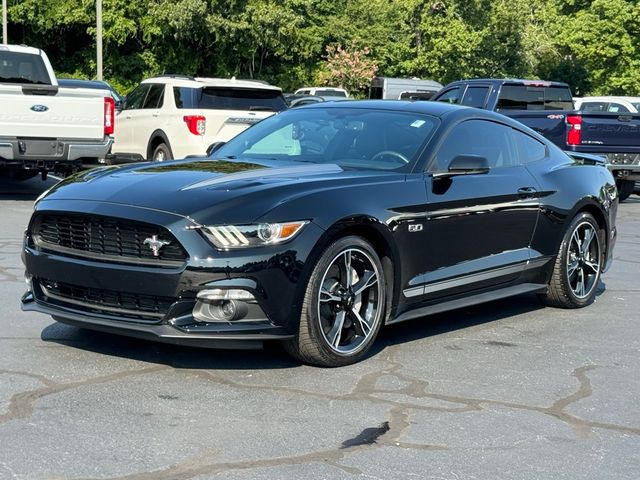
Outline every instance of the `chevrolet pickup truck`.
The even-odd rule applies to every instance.
[[[45,179],[48,172],[67,174],[79,168],[83,162],[91,163],[106,157],[112,144],[115,104],[107,90],[103,94],[97,90],[59,88],[53,69],[45,53],[37,48],[0,44],[0,176],[22,180],[41,174]]]
[[[616,179],[620,201],[624,200],[633,192],[635,181],[640,179],[640,114],[634,113],[576,111],[570,89],[566,83],[535,80],[507,79],[474,79],[454,82],[446,85],[432,100],[459,104],[496,111],[517,120],[543,135],[565,151],[606,156],[608,166]]]

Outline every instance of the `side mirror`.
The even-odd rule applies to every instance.
[[[208,147],[206,151],[206,155],[209,157],[210,156],[224,145],[225,145],[226,142],[222,141],[217,141],[219,142],[215,142]]]
[[[476,155],[459,155],[452,160],[449,166],[448,171],[444,172],[437,172],[433,174],[433,178],[445,178],[462,175],[484,174],[488,173],[490,169],[488,159],[484,157]]]
[[[124,106],[124,99],[117,99],[119,100],[115,100],[115,108],[116,112],[120,112],[123,110]]]

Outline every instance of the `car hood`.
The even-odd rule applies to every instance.
[[[288,199],[319,189],[336,187],[342,184],[360,183],[364,177],[380,177],[379,173],[347,172],[335,164],[304,164],[296,162],[252,162],[228,160],[184,160],[172,162],[139,164],[120,167],[103,167],[74,175],[60,182],[43,197],[47,203],[57,200],[76,200],[115,203],[159,210],[191,218],[199,222],[233,223],[253,221]],[[56,208],[53,203],[46,208]]]

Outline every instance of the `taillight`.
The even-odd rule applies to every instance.
[[[115,100],[111,97],[104,97],[104,135],[112,135],[114,132],[115,108]]]
[[[567,145],[581,145],[581,131],[582,117],[579,115],[567,115]]]
[[[205,134],[206,128],[206,118],[203,116],[189,115],[191,116],[184,116],[183,119],[186,123],[189,130],[192,134],[201,136]]]

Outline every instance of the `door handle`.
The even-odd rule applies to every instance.
[[[126,119],[130,119],[133,117],[130,115],[126,115],[125,117]]]
[[[522,187],[517,190],[519,197],[524,198],[530,198],[534,197],[537,190],[533,187]]]
[[[153,113],[152,116],[157,118],[157,116],[158,118],[160,114],[158,113]]]

